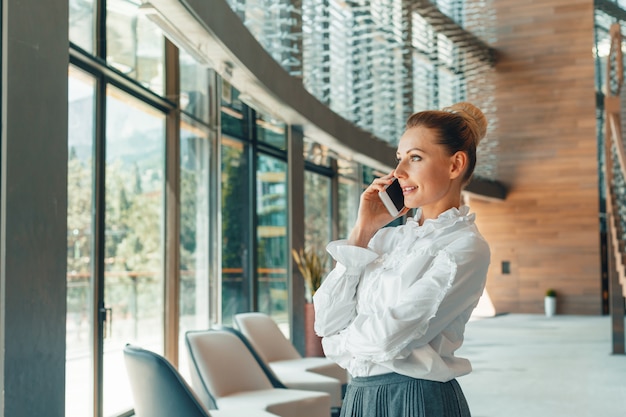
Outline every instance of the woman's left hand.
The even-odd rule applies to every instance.
[[[394,219],[388,211],[380,198],[378,193],[386,188],[394,179],[394,170],[392,172],[382,177],[375,179],[364,191],[361,195],[358,216],[354,227],[348,240],[350,244],[366,247],[372,236],[381,228]],[[406,208],[402,210],[399,216],[403,215],[409,210]]]

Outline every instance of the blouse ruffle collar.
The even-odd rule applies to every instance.
[[[416,240],[427,239],[438,232],[453,226],[458,223],[463,222],[472,223],[475,217],[475,214],[469,214],[469,206],[462,206],[458,208],[452,208],[442,213],[435,219],[426,219],[421,227],[417,221],[421,216],[421,209],[417,209],[416,215],[412,218],[408,218],[404,226],[392,228],[393,237],[391,243],[393,250],[384,251],[375,261],[381,267],[372,271],[372,276],[374,280],[385,271],[393,268],[397,265],[402,264],[407,257],[412,257],[416,254],[426,251],[436,256],[439,250],[439,246],[429,244],[425,245],[415,245]]]
[[[422,213],[422,209],[418,208],[414,217],[408,219],[406,224],[417,232],[420,237],[428,234],[433,231],[451,226],[461,221],[466,221],[473,222],[475,218],[475,213],[469,214],[469,208],[467,205],[463,205],[458,208],[453,207],[443,212],[435,219],[426,219],[420,227],[419,223]]]

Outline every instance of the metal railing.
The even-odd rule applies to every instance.
[[[611,48],[608,58],[606,84],[605,109],[604,178],[605,178],[606,202],[607,238],[609,277],[609,301],[612,319],[613,353],[624,354],[625,343],[624,334],[624,297],[626,297],[626,192],[626,154],[622,129],[622,108],[626,109],[626,91],[622,90],[624,75],[622,48],[621,26],[617,23],[612,25],[610,30],[611,40]]]

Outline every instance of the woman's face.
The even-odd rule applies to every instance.
[[[400,139],[396,155],[398,163],[394,173],[403,189],[403,193],[406,207],[413,208],[422,207],[423,218],[435,218],[444,211],[452,207],[458,207],[460,203],[460,185],[458,159],[455,155],[449,155],[446,148],[438,142],[437,131],[422,126],[418,126],[407,129]]]

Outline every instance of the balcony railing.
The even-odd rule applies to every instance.
[[[626,91],[622,88],[624,75],[622,48],[621,26],[617,23],[611,26],[611,48],[608,59],[606,83],[605,110],[604,175],[605,179],[606,199],[607,241],[609,273],[609,292],[613,332],[613,353],[625,354],[624,327],[624,297],[626,297],[626,184],[626,155],[622,125],[622,109],[626,109]]]

